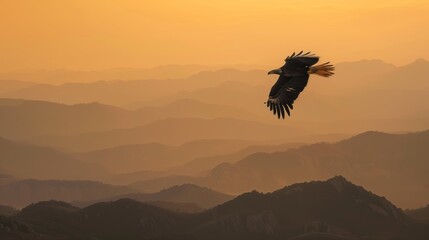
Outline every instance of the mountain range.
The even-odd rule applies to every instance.
[[[315,135],[310,132],[299,129],[277,124],[269,124],[260,122],[230,118],[216,118],[212,119],[194,118],[168,118],[137,127],[124,129],[116,129],[107,131],[95,132],[69,136],[47,136],[30,139],[31,142],[36,142],[43,145],[70,151],[89,151],[129,144],[145,144],[155,142],[170,145],[180,145],[184,143],[201,139],[238,139],[250,141],[287,142],[295,141],[301,137]]]
[[[147,204],[128,199],[122,199],[112,202],[100,202],[84,208],[78,208],[64,202],[53,201],[36,203],[28,206],[15,216],[0,218],[0,234],[7,239],[34,239],[38,238],[49,239],[131,239],[325,239],[329,240],[338,239],[427,239],[429,234],[427,225],[415,222],[387,200],[351,183],[341,176],[337,176],[326,181],[315,181],[291,185],[270,193],[248,192],[202,213],[188,214],[169,211]]]
[[[118,173],[127,173],[148,170],[154,171],[159,170],[164,170],[169,167],[179,165],[197,158],[209,157],[221,154],[229,154],[240,150],[252,144],[253,142],[244,140],[224,139],[215,139],[211,140],[199,140],[188,142],[178,146],[170,146],[157,143],[139,144],[126,145],[110,148],[76,154],[77,157],[86,162],[97,164],[107,169],[111,172]]]
[[[69,105],[50,102],[19,99],[0,99],[0,136],[11,139],[27,139],[33,137],[51,135],[66,135],[81,134],[89,132],[101,131],[105,131],[114,129],[135,127],[168,118],[179,118],[194,117],[207,118],[230,117],[245,119],[251,119],[255,116],[237,107],[213,104],[208,104],[194,100],[182,99],[164,106],[156,107],[146,107],[133,111],[109,105],[97,103],[92,103]]]
[[[0,169],[3,173],[4,178],[0,178],[6,182],[10,182],[14,178],[23,179],[27,178],[46,179],[96,179],[108,173],[101,167],[91,163],[87,163],[76,158],[68,154],[52,148],[35,145],[27,143],[0,138],[0,150],[1,154]]]
[[[234,197],[227,194],[220,193],[207,188],[203,188],[195,185],[189,184],[185,184],[183,185],[170,187],[170,188],[161,190],[160,192],[152,193],[133,193],[129,194],[119,195],[113,197],[101,199],[96,199],[92,201],[82,202],[72,202],[73,206],[85,207],[93,204],[97,202],[101,202],[114,201],[125,198],[131,199],[142,202],[158,202],[160,201],[165,202],[167,201],[177,203],[193,203],[197,205],[195,206],[201,207],[206,209],[211,208],[230,200]]]
[[[221,163],[202,176],[195,177],[172,175],[134,183],[132,187],[145,191],[155,191],[178,183],[191,183],[211,188],[223,192],[235,194],[256,189],[260,191],[271,191],[280,187],[294,182],[325,178],[337,174],[344,175],[352,180],[386,196],[400,206],[408,208],[424,205],[429,202],[428,191],[429,179],[425,171],[428,167],[426,160],[429,155],[427,145],[429,138],[429,131],[425,131],[407,134],[390,134],[378,132],[367,132],[336,143],[318,143],[284,151],[279,151],[271,153],[255,153],[247,156],[235,163]],[[408,198],[410,194],[414,198]]]

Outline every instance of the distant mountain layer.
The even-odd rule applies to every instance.
[[[12,139],[24,139],[38,136],[53,135],[75,135],[90,132],[103,131],[121,128],[130,128],[167,118],[199,117],[204,118],[233,117],[247,119],[251,119],[255,116],[239,108],[226,105],[210,104],[188,99],[181,99],[164,106],[156,107],[147,107],[132,111],[113,106],[96,103],[89,103],[72,105],[68,105],[49,102],[17,99],[0,99],[0,136]]]
[[[419,224],[412,221],[399,209],[385,199],[349,182],[342,177],[336,177],[323,182],[311,182],[292,185],[271,193],[249,192],[203,213],[185,214],[169,211],[147,204],[128,199],[121,199],[114,202],[99,203],[80,209],[63,202],[52,201],[33,204],[23,209],[17,216],[0,218],[0,234],[11,239],[34,239],[38,236],[48,240],[53,239],[130,239],[273,239],[389,239],[427,239],[429,235],[428,225]]]
[[[88,201],[116,196],[134,192],[136,191],[130,188],[119,186],[114,186],[97,182],[87,181],[72,181],[50,180],[37,180],[32,179],[28,180],[23,180],[0,186],[0,204],[12,206],[17,208],[21,208],[31,203],[35,203],[41,201],[45,201],[53,199],[70,202],[73,201]]]
[[[178,64],[170,64],[168,65],[162,65],[151,68],[116,68],[101,70],[83,71],[62,69],[54,70],[24,70],[0,73],[0,82],[5,79],[30,81],[39,83],[60,84],[70,82],[90,82],[106,80],[125,80],[148,79],[171,79],[186,78],[201,72],[208,72],[228,68],[233,68],[245,70],[252,69],[258,69],[262,66],[240,64],[230,65],[219,65],[213,66],[193,64],[180,65]]]
[[[232,199],[233,196],[214,191],[210,189],[200,187],[195,185],[189,184],[185,184],[178,186],[174,186],[156,193],[135,193],[115,196],[113,197],[101,199],[95,199],[89,202],[73,202],[72,205],[83,207],[88,206],[97,202],[113,201],[124,198],[127,198],[142,202],[147,202],[160,201],[165,202],[167,201],[177,203],[193,203],[199,206],[207,209],[215,206],[225,202]]]
[[[149,124],[137,127],[124,129],[120,129],[69,136],[49,136],[31,139],[31,141],[41,144],[62,149],[66,149],[72,151],[89,151],[129,144],[143,144],[155,142],[170,145],[179,145],[184,143],[201,139],[238,139],[250,141],[271,141],[290,142],[300,137],[311,136],[311,133],[303,130],[283,125],[262,123],[263,122],[245,120],[232,118],[217,118],[213,119],[193,118],[168,118],[168,119],[156,121]]]
[[[168,167],[180,165],[195,158],[208,157],[223,154],[229,154],[240,150],[252,144],[252,141],[228,139],[214,139],[210,140],[198,140],[186,143],[179,146],[170,146],[156,143],[140,144],[133,144],[104,149],[76,154],[75,156],[86,162],[97,164],[113,172],[120,173],[127,173],[146,170],[162,170]]]
[[[66,153],[47,147],[43,147],[22,142],[12,141],[0,137],[0,151],[1,155],[0,168],[1,172],[6,172],[3,179],[0,175],[0,183],[5,182],[5,183],[13,181],[13,177],[20,178],[53,179],[96,179],[107,174],[101,167],[91,163],[84,162]]]
[[[90,82],[67,82],[59,85],[43,84],[37,84],[6,92],[0,95],[0,97],[11,98],[19,98],[50,101],[69,104],[74,104],[86,102],[100,102],[120,106],[127,105],[141,101],[146,102],[161,97],[186,91],[191,91],[202,88],[213,87],[224,82],[240,79],[252,84],[259,83],[266,77],[265,71],[258,70],[244,71],[233,69],[223,69],[214,71],[206,71],[198,72],[193,75],[183,78],[177,76],[173,79],[158,80],[152,79],[141,80],[131,79],[122,79],[118,80],[112,79],[97,79]],[[11,86],[10,82],[3,85]],[[0,90],[2,85],[2,80],[0,80]],[[135,106],[134,109],[139,108],[139,106]]]
[[[235,163],[221,163],[205,175],[201,177],[193,177],[172,175],[148,180],[131,184],[135,188],[153,191],[181,183],[192,183],[228,193],[239,193],[256,189],[262,191],[271,191],[284,185],[299,181],[306,181],[312,179],[322,179],[337,174],[346,176],[354,181],[386,196],[400,206],[406,208],[420,206],[429,202],[429,176],[426,171],[429,167],[427,160],[429,156],[429,149],[427,145],[429,141],[429,131],[404,134],[390,134],[378,132],[367,132],[334,144],[320,143],[289,150],[270,153],[254,153]]]

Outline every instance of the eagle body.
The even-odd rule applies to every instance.
[[[319,57],[314,55],[309,52],[304,54],[302,51],[295,55],[295,53],[285,59],[285,65],[278,69],[271,70],[268,74],[278,74],[279,77],[276,83],[272,87],[268,99],[266,103],[275,116],[277,113],[278,119],[285,117],[285,111],[290,117],[290,109],[293,109],[293,104],[294,102],[307,85],[310,74],[316,74],[327,78],[333,74],[334,67],[329,62],[316,66],[312,66],[319,61]]]

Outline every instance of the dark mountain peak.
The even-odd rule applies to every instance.
[[[327,182],[331,184],[335,187],[337,191],[341,192],[343,188],[350,187],[355,186],[344,177],[340,175],[327,180]]]
[[[166,232],[176,227],[180,222],[180,214],[149,204],[140,202],[129,198],[125,198],[114,201],[97,203],[82,209],[78,213],[84,218],[83,223],[88,226],[91,231],[98,232],[103,232],[116,231],[116,234],[122,234],[122,236],[127,236],[127,234],[133,234],[138,233],[141,235],[155,232],[159,233]],[[113,230],[105,230],[106,226],[115,226]],[[126,237],[123,239],[135,239],[137,238]]]
[[[19,216],[24,217],[35,216],[43,218],[52,219],[61,218],[66,216],[71,213],[75,212],[79,210],[80,209],[68,203],[61,201],[49,200],[51,201],[42,201],[37,203],[31,204],[27,207],[23,208],[19,214]]]
[[[212,213],[222,219],[228,219],[234,216],[240,216],[236,220],[248,231],[254,231],[246,224],[259,218],[268,219],[273,223],[269,227],[274,227],[281,223],[288,229],[308,229],[311,225],[316,231],[344,235],[371,235],[377,231],[389,233],[394,229],[404,229],[411,224],[407,217],[397,208],[387,200],[372,193],[359,186],[355,185],[342,176],[336,176],[325,181],[314,181],[294,184],[274,192],[265,194],[254,191],[240,196],[213,209]]]

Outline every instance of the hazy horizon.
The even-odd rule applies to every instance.
[[[429,23],[426,15],[429,5],[425,0],[401,1],[351,1],[345,2],[336,0],[326,1],[313,0],[303,2],[274,0],[266,1],[228,1],[204,2],[189,0],[177,2],[165,1],[139,1],[131,0],[118,2],[110,0],[101,2],[75,1],[38,1],[32,0],[22,4],[18,1],[6,1],[0,11],[0,27],[3,36],[0,51],[4,57],[0,59],[0,73],[26,68],[45,69],[57,69],[62,68],[83,70],[131,67],[135,68],[156,66],[175,63],[186,64],[244,64],[276,66],[292,51],[310,50],[320,55],[323,61],[341,62],[369,58],[381,58],[396,65],[402,65],[418,57],[429,58],[429,35],[423,30]]]

